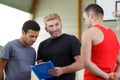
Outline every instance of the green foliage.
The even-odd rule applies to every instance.
[[[0,45],[0,53],[1,51],[3,47],[3,46]]]

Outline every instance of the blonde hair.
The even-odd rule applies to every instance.
[[[44,18],[44,22],[46,25],[46,22],[54,19],[58,19],[61,23],[61,19],[59,15],[55,13],[52,13],[48,15]]]

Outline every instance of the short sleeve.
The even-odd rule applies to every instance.
[[[41,55],[42,43],[40,43],[37,51],[37,60],[40,60],[41,59]]]
[[[12,52],[12,47],[10,43],[7,43],[3,48],[0,55],[0,58],[9,59],[10,55]]]
[[[80,55],[81,43],[75,36],[72,36],[71,45],[71,51],[73,55],[73,56]]]

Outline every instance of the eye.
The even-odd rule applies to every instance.
[[[30,35],[30,38],[33,38],[35,36]]]
[[[56,23],[55,26],[58,26],[59,24],[60,23]]]
[[[47,27],[53,27],[55,25],[50,25]]]
[[[39,36],[35,36],[31,35],[30,38],[37,38]]]
[[[85,21],[85,18],[82,19]]]

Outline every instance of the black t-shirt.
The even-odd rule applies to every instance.
[[[64,34],[59,37],[55,39],[50,38],[40,43],[37,54],[37,60],[40,60],[41,59],[45,62],[51,60],[54,64],[54,65],[59,67],[66,66],[67,66],[71,64],[75,61],[74,56],[80,55],[80,50],[81,44],[79,40],[74,36],[72,35]],[[70,73],[70,74],[66,74],[59,76],[61,77],[66,75],[69,77],[69,79],[70,80],[75,80],[73,79],[72,78],[73,77],[75,77],[75,73]],[[61,79],[58,77],[59,78],[54,80],[63,80],[65,78]],[[70,79],[70,76],[67,75],[70,75],[71,75],[71,77]],[[55,79],[51,79],[53,80]]]

